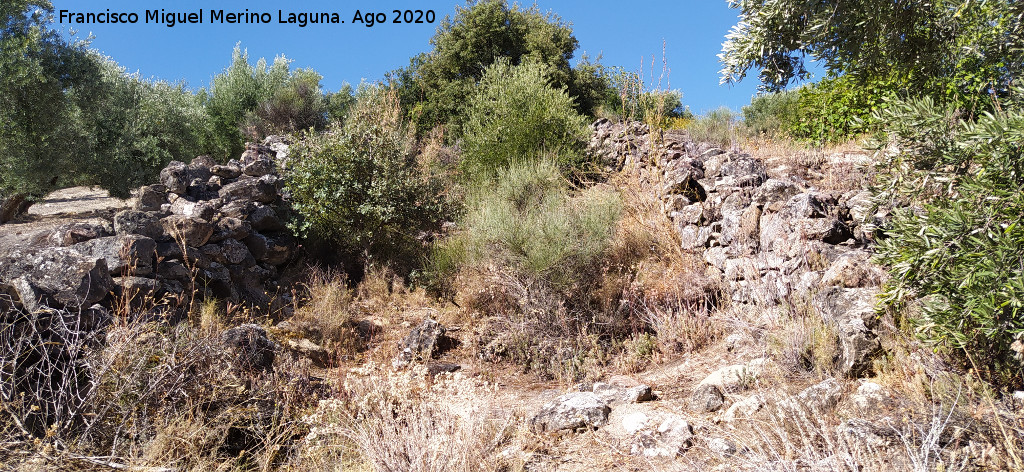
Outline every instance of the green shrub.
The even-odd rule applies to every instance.
[[[577,382],[593,370],[586,366],[607,360],[607,351],[596,343],[601,336],[622,336],[621,323],[612,321],[592,305],[622,208],[618,192],[597,187],[573,192],[556,164],[547,158],[515,163],[499,171],[495,183],[479,187],[470,195],[461,231],[443,242],[434,250],[430,273],[436,288],[455,288],[464,306],[489,318],[482,336],[486,345],[480,352],[486,359],[510,361],[545,379],[559,378],[566,382]],[[455,287],[443,287],[454,282]]]
[[[10,195],[14,201],[30,200],[57,188],[75,185],[101,185],[117,196],[127,196],[130,188],[150,182],[163,165],[172,159],[189,159],[199,152],[205,138],[208,119],[197,99],[181,86],[141,79],[137,74],[131,75],[111,60],[89,50],[86,42],[67,43],[57,32],[46,27],[52,16],[52,9],[47,2],[18,1],[4,4],[0,35],[0,194]]]
[[[566,92],[549,85],[547,68],[537,62],[529,62],[513,67],[508,61],[499,61],[487,69],[476,92],[469,100],[463,145],[464,151],[461,168],[470,180],[492,177],[501,169],[520,161],[532,160],[542,154],[556,155],[562,166],[572,166],[581,163],[588,132],[586,118],[575,111],[573,102]]]
[[[988,379],[1002,384],[1021,385],[1023,365],[1010,346],[1024,334],[1024,230],[1021,219],[1024,211],[1024,109],[1019,102],[1005,103],[1003,113],[982,115],[977,121],[957,122],[955,112],[928,99],[895,103],[875,117],[880,122],[890,123],[891,135],[902,152],[888,157],[880,176],[882,201],[898,204],[879,249],[880,261],[889,267],[891,277],[886,286],[886,302],[897,307],[916,298],[922,300],[922,311],[913,321],[922,338],[946,349],[949,354]],[[1016,90],[1016,99],[1024,97],[1023,90]]]
[[[273,97],[274,93],[285,84],[288,78],[288,61],[282,57],[277,57],[268,69],[265,59],[261,58],[254,67],[249,63],[247,51],[242,51],[239,43],[233,51],[231,65],[213,78],[209,89],[202,92],[205,106],[211,118],[214,135],[210,144],[220,158],[237,157],[243,151],[244,139],[242,128],[245,117],[261,103]]]
[[[200,93],[212,122],[213,136],[208,146],[219,158],[236,157],[242,152],[245,139],[259,139],[271,133],[291,133],[311,128],[320,129],[326,125],[331,111],[342,112],[351,102],[344,96],[335,97],[333,106],[320,87],[322,76],[310,69],[288,70],[291,61],[282,56],[277,56],[269,67],[263,57],[254,65],[249,63],[247,52],[242,50],[239,43],[234,49],[230,66],[213,78],[210,89]]]
[[[464,135],[462,127],[466,120],[465,105],[488,67],[500,60],[506,60],[514,66],[532,60],[548,67],[548,80],[555,89],[565,89],[575,100],[574,105],[580,113],[590,115],[605,99],[610,98],[609,85],[600,68],[586,59],[573,69],[570,63],[578,44],[571,27],[555,14],[541,11],[536,5],[525,7],[502,0],[480,0],[467,3],[465,7],[456,7],[455,15],[444,19],[431,39],[432,51],[412,58],[406,68],[388,73],[389,82],[395,86],[420,136],[438,126],[445,127],[450,143]]]
[[[745,126],[750,133],[772,137],[779,137],[788,135],[800,118],[799,97],[799,91],[783,91],[772,93],[762,94],[752,98],[750,104],[742,108]]]
[[[444,206],[438,194],[436,184],[424,178],[411,152],[411,135],[405,123],[395,94],[378,86],[363,86],[357,94],[357,101],[344,126],[336,124],[323,134],[308,131],[292,150],[286,185],[292,196],[292,205],[299,218],[292,226],[301,234],[321,238],[335,244],[342,250],[355,251],[367,263],[376,260],[399,265],[401,269],[408,269],[421,245],[416,240],[417,232],[438,222]]]
[[[835,143],[878,129],[879,123],[873,119],[873,113],[885,107],[887,102],[898,95],[909,95],[905,84],[893,79],[876,79],[864,81],[851,76],[841,76],[822,80],[793,90],[770,93],[753,97],[750,105],[743,107],[745,125],[749,133],[775,137],[784,136],[817,144]]]
[[[325,98],[326,102],[328,122],[343,122],[349,111],[355,103],[355,98],[353,90],[350,84],[346,82],[342,86],[340,90],[336,92],[327,94]]]
[[[138,74],[127,74],[124,68],[108,59],[96,57],[101,62],[102,80],[99,85],[99,94],[92,107],[82,109],[83,113],[80,118],[90,137],[88,141],[90,149],[78,156],[83,167],[75,179],[67,182],[84,185],[100,185],[116,196],[127,197],[132,189],[154,182],[161,169],[172,160],[188,160],[205,151],[203,145],[209,135],[209,119],[198,98],[180,84],[176,85],[161,81],[142,80]]]
[[[617,193],[591,188],[574,195],[569,190],[568,183],[560,173],[556,164],[548,160],[536,160],[516,164],[500,172],[495,185],[483,188],[471,198],[462,241],[468,263],[479,265],[496,262],[529,280],[539,281],[567,294],[586,285],[596,272],[621,212],[621,203]]]
[[[789,134],[798,139],[808,140],[817,143],[835,143],[874,129],[872,114],[883,107],[887,99],[892,97],[901,90],[900,85],[891,80],[860,81],[850,75],[822,80],[816,84],[798,89],[798,103],[797,120],[789,126]]]

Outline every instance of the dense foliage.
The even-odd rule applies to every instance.
[[[594,108],[608,96],[609,83],[602,78],[600,69],[588,62],[574,70],[569,63],[578,45],[570,27],[552,13],[543,13],[535,6],[524,8],[516,4],[509,6],[505,0],[481,0],[456,9],[455,17],[446,17],[431,40],[432,52],[413,57],[408,67],[389,74],[390,81],[399,89],[403,103],[420,133],[442,124],[458,135],[464,121],[463,106],[487,68],[503,57],[514,66],[528,60],[548,66],[548,79],[554,88],[566,88],[571,96],[580,98],[576,105],[583,114],[591,114]]]
[[[126,71],[111,60],[97,57],[102,73],[100,82],[90,91],[72,91],[73,96],[79,93],[92,93],[97,94],[82,102],[91,100],[91,108],[82,107],[79,117],[85,127],[82,141],[89,149],[76,157],[82,167],[76,177],[68,177],[80,184],[95,184],[107,189],[115,196],[126,197],[130,190],[153,182],[162,168],[172,160],[200,154],[209,135],[207,127],[208,118],[198,98],[181,85],[174,85],[161,81],[148,81]]]
[[[48,2],[14,2],[3,5],[4,24],[0,37],[0,129],[0,193],[39,196],[53,189],[73,185],[101,185],[119,196],[126,196],[131,188],[150,182],[162,166],[174,158],[199,152],[207,135],[205,112],[193,95],[182,87],[158,81],[149,81],[127,73],[110,60],[88,50],[85,43],[69,43],[47,27],[51,12]]]
[[[983,114],[977,121],[957,122],[954,111],[929,99],[895,104],[877,117],[890,124],[900,152],[889,156],[884,165],[882,196],[900,203],[880,247],[881,261],[890,267],[893,276],[887,286],[887,301],[899,305],[914,298],[923,299],[922,315],[913,321],[924,338],[952,350],[953,355],[999,383],[1022,381],[1022,362],[1010,346],[1024,334],[1024,230],[1024,109],[1019,102],[1005,103],[1003,111]],[[1024,98],[1024,90],[1016,90],[1014,99]]]
[[[534,160],[543,152],[556,157],[564,167],[580,163],[588,132],[585,118],[574,110],[572,100],[565,91],[551,86],[549,69],[540,63],[530,61],[514,67],[504,60],[500,60],[486,70],[479,86],[468,102],[466,132],[463,142],[464,151],[462,169],[470,179],[492,177],[499,170],[519,161]]]
[[[574,195],[569,190],[569,184],[559,171],[558,166],[549,160],[539,159],[517,163],[500,171],[495,185],[479,191],[473,198],[465,222],[464,246],[470,262],[475,264],[498,263],[530,283],[542,283],[569,296],[593,279],[621,211],[621,205],[617,192],[594,189]]]
[[[902,311],[925,340],[945,349],[951,357],[1001,385],[1020,385],[1024,378],[1019,350],[1024,352],[1024,272],[1024,234],[1020,225],[1024,187],[1024,110],[1021,89],[1014,89],[1014,81],[1024,70],[1024,3],[1008,0],[887,1],[849,2],[750,1],[734,0],[731,5],[741,10],[741,20],[723,43],[723,82],[740,80],[750,68],[759,68],[765,87],[779,90],[795,79],[805,78],[804,56],[822,60],[830,77],[816,85],[756,99],[746,111],[751,126],[764,131],[779,129],[793,136],[828,142],[876,127],[888,138],[879,143],[883,160],[879,176],[879,203],[894,209],[879,251],[892,276],[886,287],[886,304],[901,307],[920,299],[921,312]]]
[[[237,44],[233,52],[231,65],[213,78],[210,89],[202,93],[214,130],[213,148],[218,155],[226,158],[240,155],[246,140],[259,139],[273,133],[292,133],[311,128],[322,129],[327,125],[329,118],[340,118],[351,103],[351,88],[345,88],[337,94],[325,94],[320,85],[322,77],[311,69],[290,70],[290,61],[279,55],[270,66],[262,57],[255,65],[250,64],[247,53]]]
[[[896,76],[903,78],[918,92],[930,94],[984,96],[990,91],[1005,92],[1010,83],[1024,68],[1019,51],[1023,32],[1024,5],[1012,0],[979,1],[975,0],[908,0],[904,1],[872,0],[862,2],[779,0],[764,1],[730,0],[730,6],[740,9],[740,20],[728,35],[721,54],[723,83],[741,80],[751,68],[760,70],[760,78],[765,87],[772,90],[782,89],[793,80],[809,77],[804,63],[807,57],[822,61],[826,69],[833,75],[849,74],[863,81]]]
[[[411,138],[395,93],[378,86],[362,86],[357,95],[357,101],[344,125],[337,123],[321,134],[309,130],[291,152],[287,188],[291,194],[293,207],[300,217],[294,228],[301,233],[330,241],[342,250],[353,251],[366,262],[377,260],[387,263],[408,263],[417,249],[416,233],[439,220],[443,206],[433,182],[425,179],[412,153]]]
[[[750,105],[743,107],[744,121],[749,131],[755,134],[774,136],[786,136],[815,143],[833,143],[848,139],[859,134],[876,130],[879,123],[874,120],[873,114],[886,106],[887,101],[895,98],[899,94],[893,90],[900,88],[889,82],[874,81],[865,84],[848,75],[823,80],[793,90],[765,93],[752,98]]]

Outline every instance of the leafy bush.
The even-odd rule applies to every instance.
[[[87,49],[86,42],[68,43],[56,32],[45,28],[52,13],[47,3],[21,1],[3,5],[4,19],[0,33],[0,194],[11,196],[13,201],[31,200],[56,188],[74,185],[102,185],[118,196],[127,196],[129,189],[149,182],[166,162],[193,156],[199,152],[206,133],[207,117],[195,97],[182,87],[129,75],[113,61]]]
[[[574,196],[569,193],[568,183],[549,159],[516,164],[500,172],[496,185],[480,191],[470,204],[465,223],[464,243],[470,263],[478,264],[495,261],[530,279],[539,280],[568,293],[590,280],[609,241],[621,208],[617,194],[592,188]]]
[[[878,128],[878,123],[872,119],[872,113],[881,109],[892,98],[906,92],[905,86],[893,80],[861,81],[850,75],[834,78],[829,78],[792,90],[759,95],[751,100],[751,104],[743,108],[745,124],[750,133],[772,136],[785,136],[814,143],[835,143]]]
[[[127,197],[132,189],[153,182],[163,167],[171,161],[188,159],[204,152],[203,144],[209,137],[208,117],[198,98],[179,84],[175,85],[160,81],[149,81],[141,79],[138,74],[127,74],[124,68],[108,59],[96,57],[101,64],[102,80],[91,93],[98,93],[90,107],[82,107],[81,121],[88,135],[89,150],[79,155],[81,167],[77,176],[64,182],[84,185],[97,184],[109,190],[114,196]]]
[[[1020,225],[1024,207],[1024,111],[1020,101],[1004,103],[1004,112],[982,115],[978,120],[958,122],[954,111],[927,99],[895,103],[875,117],[881,122],[891,123],[891,134],[900,152],[888,157],[881,177],[883,201],[899,203],[886,233],[889,237],[879,245],[880,260],[889,267],[892,277],[886,285],[886,302],[898,306],[914,298],[922,299],[922,313],[912,320],[923,338],[940,346],[990,380],[1021,385],[1023,365],[1010,346],[1024,334],[1024,226]],[[1024,99],[1024,91],[1016,90],[1014,100]]]
[[[288,61],[282,57],[277,57],[268,69],[265,59],[261,58],[254,67],[249,63],[247,51],[242,51],[239,43],[233,51],[231,65],[213,78],[209,90],[203,91],[204,104],[211,118],[214,133],[211,145],[221,157],[229,157],[238,156],[243,150],[243,140],[242,125],[246,116],[261,103],[273,97],[274,93],[286,83],[288,78]]]
[[[231,65],[213,78],[210,89],[201,93],[212,121],[213,139],[209,146],[220,157],[236,157],[242,152],[245,138],[259,139],[270,133],[291,133],[311,128],[320,129],[327,124],[330,112],[340,113],[351,103],[349,91],[343,90],[339,96],[333,98],[333,105],[320,87],[321,75],[310,69],[288,70],[291,61],[282,56],[276,57],[270,67],[262,57],[253,65],[249,63],[247,52],[237,44],[233,52]]]
[[[574,105],[579,112],[590,115],[609,96],[609,83],[603,77],[601,68],[585,59],[575,71],[569,64],[578,45],[570,26],[553,13],[544,13],[536,5],[526,8],[516,4],[509,5],[506,0],[480,0],[457,8],[454,17],[445,17],[431,41],[433,51],[412,58],[408,67],[388,73],[389,80],[399,91],[402,101],[416,126],[417,134],[422,135],[438,126],[447,128],[450,140],[463,136],[462,126],[465,122],[465,104],[488,67],[500,60],[506,60],[513,66],[529,61],[544,64],[548,69],[548,80],[555,89],[566,89],[571,96],[578,99]]]
[[[322,135],[309,130],[293,148],[286,185],[292,196],[292,204],[300,219],[293,226],[300,233],[330,241],[342,249],[356,252],[366,262],[377,259],[393,263],[410,264],[419,245],[415,238],[418,231],[438,221],[444,206],[433,183],[424,179],[411,152],[411,138],[395,94],[378,86],[363,86],[357,94],[357,102],[344,125],[335,124]]]
[[[541,154],[557,155],[560,164],[570,166],[581,162],[583,149],[588,135],[585,118],[575,111],[572,100],[565,91],[549,85],[548,69],[539,63],[531,61],[514,67],[502,59],[487,69],[475,94],[470,98],[467,108],[466,132],[463,143],[464,155],[461,169],[472,179],[493,177],[497,171],[518,161],[531,160]]]
[[[354,92],[350,84],[346,82],[342,85],[341,89],[334,93],[330,93],[325,96],[328,122],[343,122],[349,111],[355,103]]]
[[[431,274],[438,285],[453,283],[460,305],[489,317],[484,335],[487,345],[482,355],[493,360],[504,359],[520,365],[542,377],[575,381],[587,374],[586,364],[601,357],[603,351],[595,342],[598,336],[610,334],[621,326],[617,323],[604,323],[601,314],[590,305],[621,210],[621,202],[617,192],[594,187],[574,193],[554,162],[541,159],[516,163],[498,171],[497,182],[481,187],[470,197],[462,230],[435,248]]]
[[[750,133],[772,137],[780,137],[789,133],[800,118],[799,97],[799,91],[783,91],[758,95],[752,98],[750,104],[742,108],[745,126]]]
[[[886,99],[894,97],[903,88],[892,81],[874,81],[864,82],[855,80],[851,75],[823,80],[816,84],[798,89],[798,103],[797,120],[790,125],[789,132],[793,137],[819,143],[834,143],[874,129],[876,121],[872,120],[872,113],[882,108],[886,104]]]

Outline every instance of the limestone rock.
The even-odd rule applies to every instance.
[[[530,419],[530,426],[534,431],[541,432],[574,431],[582,429],[595,429],[606,424],[611,408],[593,392],[573,392],[562,396],[544,405],[540,412]]]
[[[759,411],[764,407],[764,400],[758,395],[753,395],[744,399],[734,403],[720,416],[718,420],[725,423],[728,423],[743,419],[750,419]]]
[[[861,288],[855,289],[847,289],[831,287],[822,291],[815,296],[813,304],[825,321],[833,324],[839,333],[841,351],[837,370],[849,377],[857,377],[870,372],[872,358],[882,349],[878,340],[872,329],[875,318],[874,306],[878,289]]]
[[[147,276],[153,273],[157,243],[151,238],[135,234],[126,234],[119,236],[113,236],[97,238],[73,245],[68,247],[88,259],[102,258],[106,263],[111,275],[122,275]]]
[[[684,419],[675,415],[669,415],[660,423],[656,431],[640,434],[634,442],[631,448],[631,453],[635,455],[642,455],[646,457],[656,457],[673,458],[683,453],[691,447],[694,435],[692,426]]]
[[[271,174],[258,178],[254,178],[242,179],[224,186],[218,192],[219,197],[227,201],[236,200],[241,200],[252,201],[262,203],[271,203],[275,201],[278,196],[275,184],[276,181]]]
[[[800,392],[793,400],[792,406],[796,406],[819,414],[823,414],[835,406],[838,402],[842,394],[843,389],[841,384],[835,378],[829,378],[824,381],[809,387]]]
[[[595,382],[591,391],[604,401],[610,404],[619,403],[629,404],[632,403],[639,403],[653,400],[654,398],[651,387],[647,385],[638,385],[631,387],[624,387],[612,384],[601,382]]]
[[[770,203],[777,202],[785,202],[800,192],[800,188],[794,183],[788,180],[774,179],[767,179],[754,193],[752,199],[754,204],[763,206]]]
[[[715,386],[724,391],[730,391],[744,389],[752,384],[762,370],[767,361],[765,358],[759,358],[744,364],[733,365],[721,368],[715,371],[710,374],[698,384],[698,389],[707,385]]]
[[[134,209],[140,211],[160,211],[162,205],[168,202],[168,191],[167,187],[161,184],[142,186],[138,191],[136,197],[134,204]]]
[[[851,399],[853,404],[860,414],[875,414],[887,407],[892,403],[892,399],[882,386],[874,382],[867,381],[861,384]]]
[[[92,305],[105,298],[113,287],[113,281],[104,259],[87,257],[70,248],[51,247],[23,250],[14,250],[0,256],[0,292],[16,293],[25,310],[34,311],[47,307],[60,308],[75,311]]]
[[[151,213],[134,210],[124,210],[115,214],[113,221],[113,226],[115,233],[119,235],[136,234],[144,236],[160,241],[166,240],[162,227],[158,218]]]

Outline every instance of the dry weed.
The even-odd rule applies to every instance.
[[[342,397],[322,401],[317,411],[304,419],[312,427],[302,444],[302,460],[338,470],[336,463],[344,463],[351,467],[385,471],[449,471],[506,470],[499,454],[515,434],[512,425],[516,418],[490,401],[490,386],[457,374],[442,374],[435,377],[428,376],[425,368],[419,367],[407,372],[398,372],[372,363],[347,373],[345,378]]]

